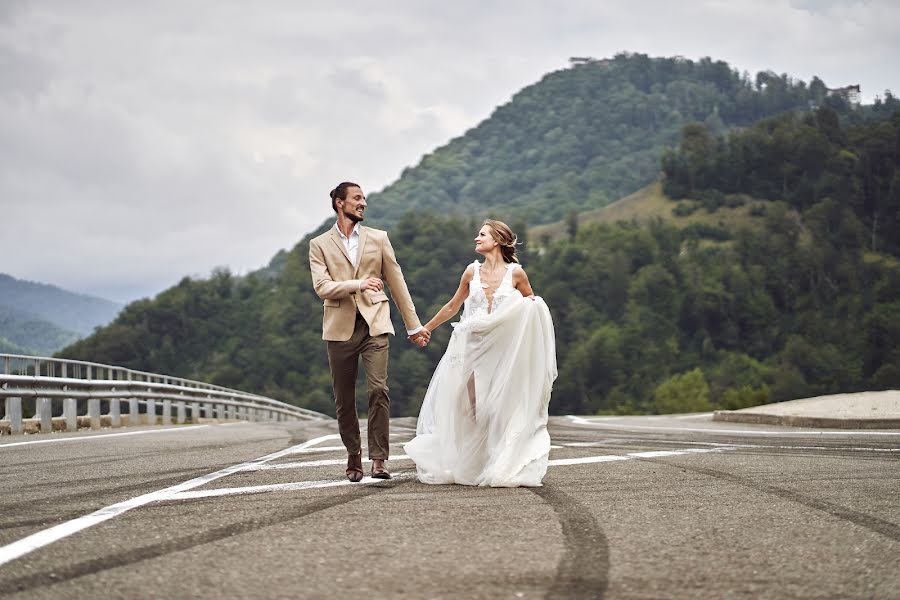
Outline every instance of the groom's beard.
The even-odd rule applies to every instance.
[[[345,216],[354,223],[362,222],[364,220],[364,216],[362,214],[358,214],[355,212],[351,212],[349,211],[344,213]]]

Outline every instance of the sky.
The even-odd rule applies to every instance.
[[[343,179],[359,182],[368,194],[383,188],[424,155],[488,118],[494,109],[550,71],[567,68],[570,56],[609,57],[622,51],[697,59],[707,56],[752,74],[768,69],[807,81],[816,74],[832,87],[860,83],[865,103],[889,88],[900,94],[899,2],[895,0],[681,0],[578,1],[410,0],[347,2],[209,0],[134,2],[111,0],[0,0],[0,272],[122,302],[153,296],[186,276],[203,277],[222,266],[240,274],[264,266],[279,249],[289,249],[332,214],[327,191]]]

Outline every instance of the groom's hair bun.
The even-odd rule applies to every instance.
[[[346,181],[339,184],[329,193],[331,199],[333,211],[337,212],[336,203],[338,199],[342,200],[346,199],[347,191],[350,187],[362,187],[355,183]]]

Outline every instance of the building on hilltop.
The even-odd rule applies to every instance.
[[[597,59],[593,57],[570,57],[569,62],[571,66],[583,65],[592,64],[590,65],[609,66],[612,62],[608,59]]]
[[[850,104],[854,106],[860,105],[861,101],[861,93],[860,84],[850,85],[840,88],[827,88],[827,94],[830,96],[838,96],[842,98]]]

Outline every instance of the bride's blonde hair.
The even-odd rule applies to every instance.
[[[491,233],[492,238],[498,243],[504,263],[519,263],[516,252],[517,238],[508,225],[501,221],[492,219],[488,219],[483,222],[482,227],[487,226]]]

